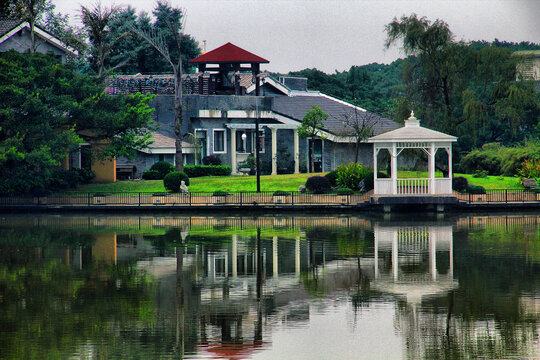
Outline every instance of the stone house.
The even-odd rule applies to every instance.
[[[259,128],[261,168],[263,173],[272,174],[284,172],[297,173],[301,171],[326,172],[334,169],[341,164],[354,161],[356,154],[356,140],[351,123],[356,123],[365,127],[369,136],[394,129],[399,126],[393,121],[317,91],[307,90],[307,78],[286,77],[274,78],[268,74],[260,72],[260,65],[269,61],[227,42],[227,44],[190,61],[198,66],[199,73],[184,76],[183,149],[185,164],[196,164],[206,155],[220,156],[223,164],[232,165],[234,175],[240,173],[247,158],[255,152],[257,119]],[[149,148],[138,153],[135,159],[118,159],[116,168],[126,167],[131,169],[133,176],[138,177],[155,162],[162,160],[174,162],[174,107],[172,75],[146,76],[138,74],[133,76],[117,76],[111,80],[107,92],[111,94],[142,92],[151,92],[157,95],[152,106],[156,109],[153,116],[159,127]],[[330,116],[315,139],[299,138],[297,129],[306,113],[313,106],[318,106]],[[358,161],[370,166],[372,162],[372,147],[364,142],[359,145]],[[313,143],[315,164],[313,169],[309,169],[308,155],[311,141]]]

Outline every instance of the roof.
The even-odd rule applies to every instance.
[[[196,58],[189,61],[191,63],[211,63],[215,64],[224,63],[269,63],[269,61],[259,56],[245,50],[229,42]]]
[[[17,19],[0,19],[0,43],[4,42],[11,38],[11,37],[25,28],[30,29],[30,24]],[[59,39],[46,31],[42,29],[38,26],[34,26],[34,31],[35,35],[60,49],[67,53],[71,53],[72,55],[77,56],[78,52],[72,48],[68,46]]]
[[[175,138],[158,132],[153,132],[150,140],[154,142],[141,152],[153,154],[175,154]],[[182,142],[183,153],[193,153],[192,144],[185,141]]]
[[[22,20],[18,19],[11,19],[1,18],[0,21],[0,37],[7,33],[22,23]]]
[[[377,134],[394,129],[398,126],[395,122],[391,120],[335,98],[323,94],[317,93],[316,95],[294,96],[275,96],[272,110],[277,113],[299,121],[301,122],[307,111],[311,110],[314,105],[319,107],[330,116],[325,122],[323,130],[341,136],[349,136],[353,135],[352,128],[344,122],[346,118],[354,117],[358,117],[359,121],[365,120],[367,125],[372,127],[373,133]]]
[[[425,128],[420,126],[420,121],[414,117],[413,112],[410,117],[405,121],[405,126],[398,129],[386,132],[369,138],[368,142],[421,142],[434,141],[453,142],[457,141],[457,137],[453,136],[437,131]]]

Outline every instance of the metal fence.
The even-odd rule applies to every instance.
[[[529,189],[486,189],[484,194],[464,193],[459,193],[454,191],[454,195],[460,200],[469,203],[467,204],[479,203],[477,204],[486,203],[497,203],[501,204],[524,203],[531,203],[540,202],[540,192]]]
[[[357,205],[370,200],[370,194],[366,193],[358,194],[339,194],[335,193],[321,194],[308,194],[296,192],[281,192],[277,194],[273,192],[236,192],[225,195],[218,193],[196,192],[187,194],[167,193],[154,193],[144,192],[134,193],[104,192],[100,193],[69,193],[56,195],[38,196],[0,196],[0,206],[86,206],[90,207],[109,206],[192,206],[255,206],[259,205],[288,206],[301,206],[322,205],[345,206]]]

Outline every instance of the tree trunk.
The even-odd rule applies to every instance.
[[[181,57],[179,54],[178,67],[175,73],[175,104],[174,102],[175,110],[175,124],[174,128],[175,136],[175,171],[183,171],[184,167],[183,164],[182,141],[182,128],[183,108],[182,99],[183,95],[182,90],[182,66]]]
[[[30,23],[30,31],[31,47],[30,51],[32,54],[35,53],[35,22],[33,21],[31,22]]]
[[[358,140],[356,143],[355,156],[355,158],[354,162],[356,163],[358,162],[358,158],[359,152],[360,143]]]
[[[309,159],[310,163],[310,172],[313,173],[314,171],[314,140],[313,138],[309,140],[310,146],[309,145],[310,149]]]

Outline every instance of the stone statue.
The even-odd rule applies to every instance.
[[[189,193],[188,186],[184,183],[186,182],[182,180],[181,183],[180,188],[180,192],[184,195],[188,195]]]

